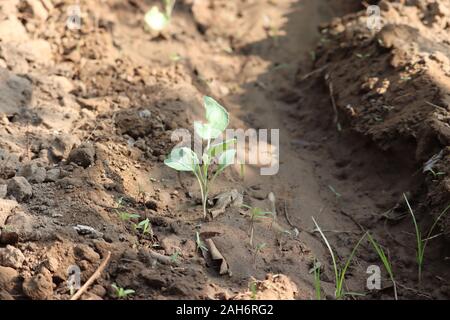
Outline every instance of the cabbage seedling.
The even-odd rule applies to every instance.
[[[171,17],[174,6],[175,6],[176,0],[164,0],[164,12],[161,12],[157,6],[153,6],[145,15],[144,19],[146,23],[151,30],[159,32],[163,30],[170,22]]]
[[[204,218],[207,219],[207,210],[206,206],[210,189],[210,185],[223,170],[234,163],[236,150],[232,148],[236,142],[235,138],[215,144],[210,143],[222,134],[229,124],[229,117],[228,113],[220,104],[210,97],[204,96],[204,105],[206,112],[207,123],[194,122],[195,133],[201,138],[206,141],[206,147],[200,161],[197,154],[191,149],[186,147],[174,148],[171,152],[169,156],[164,162],[166,165],[178,171],[192,172],[197,179],[200,186],[202,201]],[[209,167],[217,160],[218,166],[211,178],[209,175]]]

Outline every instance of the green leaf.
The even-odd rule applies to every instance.
[[[219,163],[219,167],[217,171],[217,174],[221,172],[227,167],[233,164],[235,159],[236,150],[234,149],[230,149],[221,154],[221,155],[218,162]]]
[[[228,140],[211,146],[207,151],[207,152],[211,158],[213,158],[229,149],[231,147],[236,143],[236,138],[234,138],[229,140]]]
[[[136,293],[135,292],[134,290],[130,289],[125,289],[123,293],[125,296],[132,294]]]
[[[227,111],[217,102],[213,98],[205,96],[204,99],[204,105],[206,112],[206,118],[208,122],[206,123],[195,122],[194,125],[195,132],[202,138],[206,140],[214,139],[220,136],[223,131],[227,128],[229,121],[229,116]]]
[[[206,111],[206,118],[209,124],[215,129],[222,132],[226,129],[229,123],[229,116],[227,111],[217,102],[211,97],[205,96],[204,99],[204,104]]]
[[[209,124],[204,124],[200,122],[194,122],[194,127],[195,133],[203,139],[205,140],[209,140],[217,138],[221,133],[222,132],[214,128]]]
[[[186,147],[178,148],[172,150],[171,154],[169,156],[164,162],[166,165],[178,171],[195,171],[199,163],[199,160],[196,154],[190,149]]]

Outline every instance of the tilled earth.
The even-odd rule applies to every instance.
[[[69,268],[80,267],[82,284],[87,281],[110,251],[109,264],[81,299],[116,299],[112,284],[136,291],[129,299],[314,299],[314,283],[310,270],[316,258],[322,265],[322,283],[326,298],[334,298],[334,276],[328,251],[314,229],[311,216],[317,218],[340,258],[346,259],[363,230],[369,230],[384,246],[392,262],[401,299],[444,299],[450,296],[447,240],[450,215],[439,224],[438,236],[428,244],[422,282],[418,284],[415,251],[414,227],[402,197],[406,193],[424,231],[450,202],[448,190],[450,75],[450,6],[445,0],[380,1],[383,29],[368,30],[366,10],[360,1],[304,0],[178,0],[169,27],[156,36],[146,30],[142,16],[156,1],[133,0],[79,1],[82,17],[80,31],[66,28],[71,1],[53,0],[2,0],[0,7],[0,299],[70,299]],[[176,128],[192,129],[193,120],[203,119],[202,95],[214,96],[231,114],[231,128],[280,128],[280,172],[273,176],[259,176],[259,166],[247,166],[243,178],[238,167],[229,169],[213,186],[212,197],[231,191],[240,201],[229,203],[215,220],[204,221],[196,182],[187,174],[177,174],[162,163],[176,142],[170,138]],[[368,243],[361,245],[346,282],[348,291],[365,293],[367,299],[393,299],[393,289],[384,273],[381,291],[366,290],[366,266],[380,263]],[[246,211],[236,206],[239,202],[278,212],[275,223],[262,218],[255,226],[253,245],[249,240],[250,223]],[[196,233],[211,248],[202,254],[196,243]],[[148,233],[133,226],[146,219],[150,220]],[[222,259],[210,258],[213,250]],[[268,198],[269,193],[275,194],[275,203]],[[212,200],[210,207],[222,205]],[[127,220],[129,214],[140,215]]]

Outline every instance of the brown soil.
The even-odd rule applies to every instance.
[[[304,0],[230,0],[178,1],[169,27],[156,38],[144,29],[143,15],[156,1],[132,0],[80,1],[83,17],[81,30],[66,29],[67,10],[72,1],[54,0],[29,1],[3,0],[0,6],[0,299],[70,299],[67,268],[78,264],[83,284],[95,271],[109,250],[112,255],[107,267],[82,299],[115,299],[112,284],[135,291],[131,299],[252,299],[251,285],[255,283],[257,299],[315,299],[314,282],[310,270],[315,258],[323,264],[322,283],[326,298],[334,298],[334,274],[329,253],[313,227],[312,216],[318,221],[341,259],[347,257],[365,228],[385,246],[393,265],[400,299],[449,299],[448,236],[450,217],[442,220],[438,236],[428,244],[422,282],[418,286],[413,225],[402,197],[406,193],[424,231],[450,201],[446,169],[450,161],[449,132],[450,77],[449,6],[445,0],[381,1],[384,27],[380,32],[370,32],[362,1]],[[213,185],[212,196],[236,189],[248,204],[270,210],[268,195],[272,192],[276,199],[277,222],[263,220],[255,224],[254,244],[266,244],[258,253],[249,243],[249,220],[239,208],[228,207],[216,220],[204,221],[195,179],[187,174],[179,175],[162,163],[174,144],[170,136],[177,127],[192,130],[192,121],[203,118],[202,95],[214,96],[231,113],[233,128],[280,128],[280,172],[273,176],[260,176],[258,166],[247,166],[243,180],[237,168],[231,168]],[[348,291],[366,293],[365,299],[393,299],[393,288],[383,272],[383,291],[366,291],[367,266],[380,263],[369,243],[363,243],[350,269],[346,283]],[[207,244],[211,239],[225,261],[223,274],[207,252],[204,256],[196,248],[196,231]],[[132,225],[148,217],[152,231],[144,235]],[[440,155],[431,172],[423,173],[423,164],[436,154]],[[123,222],[119,212],[139,214],[141,218]],[[86,234],[73,228],[81,224],[95,230]],[[300,231],[297,237],[291,234],[294,227]],[[279,231],[290,230],[291,235]]]

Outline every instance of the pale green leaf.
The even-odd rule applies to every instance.
[[[230,149],[221,154],[221,155],[218,162],[219,164],[218,173],[222,172],[225,168],[233,164],[235,160],[236,150],[234,149]]]
[[[216,144],[212,145],[207,151],[207,152],[211,158],[213,158],[221,154],[227,150],[231,147],[236,143],[236,138],[235,138]]]
[[[178,171],[195,171],[199,163],[199,160],[196,154],[190,149],[186,147],[178,148],[172,150],[171,154],[169,156],[164,162],[166,165]]]
[[[209,124],[205,124],[198,122],[194,122],[194,129],[196,134],[200,137],[205,140],[209,140],[217,138],[221,133],[222,132],[214,128]]]
[[[212,97],[204,96],[204,106],[206,110],[206,118],[210,126],[220,133],[224,131],[227,127],[229,123],[229,116],[227,111],[216,101]],[[219,135],[215,136],[216,137]]]

